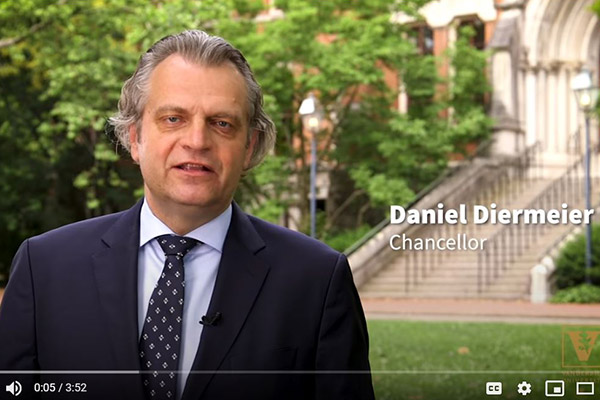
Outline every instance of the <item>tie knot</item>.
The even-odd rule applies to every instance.
[[[166,256],[173,255],[182,257],[186,255],[191,249],[199,243],[198,241],[192,238],[185,237],[174,235],[163,235],[156,238],[156,239],[163,250]]]

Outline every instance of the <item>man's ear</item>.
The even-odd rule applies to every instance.
[[[133,124],[129,126],[129,135],[130,153],[132,158],[135,162],[139,164],[138,138],[138,134],[136,126],[136,124]]]
[[[250,134],[250,135],[249,139],[247,143],[246,150],[244,165],[244,169],[248,169],[248,167],[250,163],[254,149],[254,147],[258,138],[258,134],[259,134],[258,130],[253,130]]]

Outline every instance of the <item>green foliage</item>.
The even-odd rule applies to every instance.
[[[571,287],[557,291],[551,299],[550,302],[555,303],[600,303],[600,287],[584,283],[573,287]]]
[[[390,12],[401,9],[412,14],[423,1],[396,2],[387,0],[371,2],[354,2],[340,1],[314,2],[298,0],[276,1],[276,5],[286,16],[263,24],[258,31],[226,36],[245,53],[267,95],[265,100],[267,109],[276,123],[279,133],[276,154],[287,161],[284,178],[281,169],[266,168],[250,175],[238,198],[250,199],[255,213],[275,217],[275,211],[292,206],[300,208],[303,219],[297,222],[304,231],[308,231],[309,168],[308,137],[303,136],[301,122],[297,117],[297,111],[303,98],[311,91],[317,95],[323,108],[326,129],[319,134],[319,159],[322,164],[339,171],[350,171],[365,159],[372,165],[379,156],[377,132],[389,132],[388,121],[393,112],[391,106],[396,95],[386,82],[383,66],[396,69],[413,53],[413,46],[402,37],[403,27],[390,22]],[[384,184],[386,178],[382,175],[375,179],[370,188],[374,204],[378,205],[390,198],[406,197],[406,184],[401,176],[393,185]],[[327,237],[329,230],[352,226],[338,226],[339,207],[356,207],[370,198],[362,196],[349,205],[342,198],[338,204],[329,201],[319,237]],[[362,191],[362,187],[349,185],[345,188],[348,197],[355,188]],[[384,188],[389,192],[384,195],[377,195],[378,188]],[[266,187],[258,184],[258,180],[271,183]],[[372,170],[371,175],[381,174],[380,170]],[[266,214],[260,210],[264,207],[268,208]],[[332,179],[331,186],[339,183]],[[360,216],[356,222],[360,226]]]
[[[600,16],[600,0],[596,0],[590,7],[591,10],[595,13]]]
[[[554,275],[556,282],[556,286],[560,289],[562,289],[576,286],[585,282],[585,254],[586,240],[585,233],[581,233],[572,240],[565,244],[556,260],[556,268]],[[593,284],[600,285],[600,224],[594,224],[592,227],[592,266],[590,276]]]
[[[369,194],[374,206],[382,207],[391,204],[408,202],[414,195],[404,179],[391,179],[382,173],[374,174],[363,165],[359,167],[351,170],[351,175],[357,187],[365,189]]]
[[[489,138],[492,122],[485,112],[484,98],[490,89],[485,72],[487,54],[472,47],[468,42],[475,32],[467,26],[462,31],[454,47],[442,58],[419,54],[406,41],[401,63],[397,67],[409,100],[410,107],[407,114],[389,113],[380,114],[384,122],[372,117],[372,113],[364,112],[362,125],[358,131],[358,136],[343,137],[342,141],[355,140],[339,150],[348,158],[354,157],[354,163],[348,167],[357,187],[366,191],[374,208],[392,204],[404,204],[414,198],[414,194],[431,182],[446,168],[449,153],[464,153],[465,145]],[[438,75],[438,64],[448,62],[453,72],[452,76],[445,78]],[[439,91],[440,84],[448,87],[447,91]],[[445,118],[441,116],[444,111],[450,115]],[[367,102],[363,107],[368,108],[371,103]],[[375,104],[380,111],[383,105]],[[369,131],[369,136],[360,134]],[[358,126],[355,119],[353,126]]]
[[[475,34],[474,29],[468,25],[460,29],[457,41],[454,46],[449,52],[450,63],[453,71],[452,84],[450,87],[450,101],[455,116],[461,117],[471,112],[475,105],[483,105],[483,98],[491,89],[486,76],[487,60],[489,53],[481,51],[473,47],[470,43]]]
[[[4,163],[0,171],[0,242],[0,275],[7,269],[18,244],[25,238],[69,222],[130,207],[136,198],[135,190],[141,186],[138,169],[128,160],[120,160],[115,145],[104,132],[106,119],[115,112],[122,82],[133,72],[141,50],[167,33],[193,27],[200,27],[214,18],[230,16],[229,2],[210,2],[167,1],[156,4],[142,0],[62,1],[30,0],[21,2],[0,2],[0,158]]]
[[[410,100],[410,106],[407,114],[414,119],[429,120],[433,120],[437,119],[444,105],[433,101],[436,94],[436,87],[443,83],[443,79],[438,74],[438,65],[436,57],[429,55],[422,56],[415,53],[415,49],[411,49],[413,56],[407,57],[404,63],[400,67],[399,72],[407,94]]]
[[[371,230],[371,227],[367,225],[363,225],[355,229],[350,229],[344,230],[323,239],[327,244],[338,251],[342,252],[350,247],[354,243],[362,237]]]
[[[262,164],[251,171],[249,176],[245,177],[241,182],[240,189],[236,195],[236,201],[244,205],[244,210],[258,217],[274,223],[279,223],[286,211],[289,203],[287,199],[290,188],[289,181],[290,171],[288,159],[281,156],[273,155],[266,158]]]
[[[32,122],[38,121],[47,109],[47,105],[39,102],[33,109],[26,106],[28,97],[37,95],[37,90],[27,87],[28,73],[17,67],[15,71],[21,73],[9,80],[4,81],[0,85],[0,159],[2,163],[0,170],[0,227],[0,239],[3,244],[0,248],[0,283],[2,279],[2,272],[6,270],[8,263],[1,260],[10,260],[24,236],[47,228],[44,212],[45,205],[43,199],[50,186],[49,182],[52,177],[48,168],[49,164],[45,158],[44,152],[36,142],[37,136],[35,131],[31,129]],[[0,55],[0,65],[4,60]]]
[[[320,99],[326,119],[318,136],[320,169],[326,168],[338,178],[331,181],[330,193],[336,193],[336,200],[329,199],[319,224],[321,238],[349,237],[382,217],[381,209],[389,203],[405,203],[444,169],[448,153],[459,151],[465,143],[485,137],[490,123],[477,102],[486,90],[481,60],[485,57],[460,42],[448,59],[456,73],[448,82],[437,75],[438,58],[420,55],[406,36],[406,28],[390,21],[390,14],[399,10],[414,16],[426,0],[325,1],[289,0],[275,2],[286,16],[263,22],[256,18],[265,6],[262,0],[164,0],[151,2],[140,0],[56,1],[0,2],[0,156],[4,164],[0,172],[0,237],[0,271],[6,271],[15,248],[24,238],[66,223],[127,208],[142,194],[139,170],[105,132],[106,119],[115,112],[122,82],[130,76],[141,53],[162,36],[192,28],[223,36],[243,51],[265,93],[265,106],[278,128],[278,143],[273,156],[243,179],[236,198],[247,210],[270,221],[279,222],[291,206],[301,210],[302,220],[293,222],[308,231],[308,137],[304,135],[297,113],[301,101],[311,90]],[[399,115],[392,106],[398,92],[388,81],[396,70],[412,100],[408,115]],[[453,89],[445,97],[435,93],[441,83]],[[453,109],[452,118],[441,117],[440,110]]]

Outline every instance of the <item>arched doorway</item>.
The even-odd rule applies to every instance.
[[[497,35],[513,35],[510,40],[500,37],[492,41],[495,51],[492,62],[492,73],[503,75],[503,80],[493,76],[495,113],[516,122],[513,127],[499,126],[497,136],[505,139],[498,152],[510,153],[539,141],[542,145],[545,163],[565,166],[572,156],[583,151],[580,131],[583,121],[570,88],[571,80],[582,68],[588,68],[597,77],[599,72],[600,26],[598,18],[589,8],[595,0],[531,0],[527,2],[506,2],[498,24]],[[506,96],[508,81],[512,85],[510,96]],[[513,100],[516,104],[507,104]],[[507,57],[511,60],[507,65]]]

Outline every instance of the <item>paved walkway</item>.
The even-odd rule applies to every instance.
[[[365,299],[361,300],[368,319],[438,320],[463,321],[492,321],[515,322],[573,324],[600,324],[600,304],[534,304],[524,301],[465,300],[401,299]]]
[[[600,304],[534,304],[524,301],[459,300],[401,299],[363,299],[362,302],[367,318],[372,319],[438,320],[461,321],[493,321],[516,322],[573,324],[600,324]],[[0,302],[3,294],[3,289],[0,289]]]

